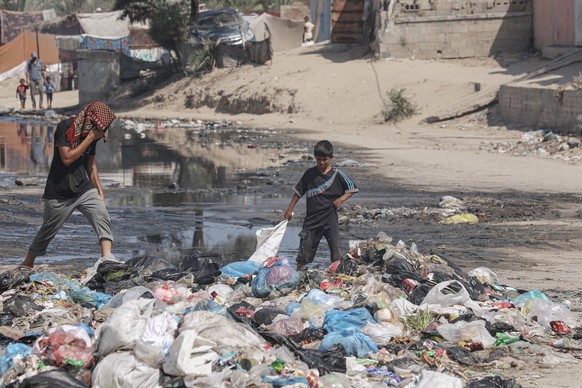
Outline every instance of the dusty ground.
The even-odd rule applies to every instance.
[[[337,158],[370,162],[372,166],[344,168],[360,185],[362,193],[349,202],[342,213],[354,220],[343,226],[344,237],[356,239],[374,237],[380,230],[408,243],[415,241],[422,253],[432,252],[450,257],[467,270],[480,266],[488,266],[505,282],[521,289],[539,288],[560,300],[569,299],[575,312],[582,312],[582,301],[579,286],[582,244],[581,148],[560,149],[559,143],[525,142],[523,136],[528,129],[508,125],[500,120],[495,108],[455,120],[428,125],[422,119],[455,105],[475,92],[475,82],[483,89],[493,88],[518,77],[544,61],[533,56],[517,56],[494,59],[455,61],[426,61],[405,59],[372,61],[361,50],[340,46],[317,46],[278,54],[271,65],[217,70],[198,79],[182,79],[168,84],[154,93],[133,97],[127,92],[110,102],[122,118],[163,120],[170,119],[228,119],[249,128],[277,128],[286,142],[299,141],[306,146],[322,138],[330,139],[338,147]],[[4,230],[30,224],[39,214],[38,189],[1,190],[0,219]],[[526,369],[498,372],[515,375],[523,386],[562,387],[579,387],[578,364],[531,365]],[[421,210],[436,208],[442,194],[462,198],[481,221],[475,225],[443,225]],[[383,123],[382,116],[388,90],[403,87],[418,107],[418,115],[396,125]],[[256,190],[287,192],[307,163],[297,163],[279,170],[275,184],[257,185]],[[392,218],[372,220],[357,219],[357,206],[367,209],[405,209]],[[27,246],[27,238],[3,241],[3,257],[7,257]],[[55,94],[55,107],[75,106],[75,91]],[[0,93],[0,105],[14,106],[17,101],[5,93]],[[133,214],[131,221],[137,223],[147,218],[127,209],[112,209]],[[110,188],[110,196],[122,195],[122,189]],[[6,82],[0,83],[0,90],[13,92]],[[275,219],[277,215],[265,209],[264,217]],[[281,210],[287,201],[281,200]]]

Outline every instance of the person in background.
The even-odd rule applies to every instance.
[[[316,166],[308,169],[294,188],[294,195],[283,217],[289,221],[293,216],[293,210],[296,204],[302,196],[306,195],[306,215],[300,235],[300,244],[297,259],[297,270],[303,270],[313,261],[322,237],[326,238],[330,251],[332,263],[341,259],[339,225],[337,211],[346,200],[359,191],[354,182],[342,171],[334,167],[330,163],[333,157],[333,146],[328,140],[322,140],[315,145],[314,152]]]
[[[21,110],[24,110],[25,108],[26,96],[28,88],[26,84],[25,79],[20,79],[20,83],[17,87],[16,90],[16,94],[17,98],[19,98],[20,102],[20,106]]]
[[[45,83],[44,83],[47,100],[47,104],[48,108],[52,108],[53,94],[55,90],[55,85],[52,81],[50,76],[47,76],[46,79]]]
[[[31,244],[27,255],[20,267],[32,268],[36,257],[45,254],[48,246],[64,223],[75,210],[79,210],[87,219],[98,236],[102,257],[112,257],[111,253],[113,238],[110,217],[106,207],[104,194],[100,181],[96,163],[96,149],[99,139],[107,140],[108,129],[116,116],[106,104],[99,102],[92,102],[76,116],[63,120],[58,124],[54,137],[54,153],[47,180],[43,197],[44,201],[44,211],[43,222]],[[76,239],[78,244],[86,244],[88,242]]]
[[[26,72],[27,83],[30,89],[32,105],[33,109],[36,109],[36,105],[35,94],[38,93],[39,95],[39,108],[43,110],[43,91],[42,89],[45,78],[45,70],[44,66],[42,62],[38,57],[37,52],[32,52],[31,56],[31,60],[27,63],[27,74]]]
[[[309,16],[305,16],[304,21],[303,43],[312,42],[313,42],[313,34],[314,24],[310,22],[310,20]]]
[[[68,72],[67,83],[68,89],[69,91],[74,90],[74,71],[73,69],[69,69]]]

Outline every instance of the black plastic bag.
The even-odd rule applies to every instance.
[[[343,345],[341,344],[335,344],[325,352],[323,354],[321,358],[324,363],[334,372],[342,373],[346,373],[346,360],[347,354]]]
[[[169,268],[175,268],[175,266],[166,260],[155,256],[138,256],[130,259],[125,262],[125,264],[135,269],[141,276],[146,277],[150,276],[155,272]]]
[[[491,334],[491,336],[495,337],[497,333],[504,333],[511,332],[515,330],[514,326],[511,325],[504,322],[497,322],[493,324],[488,321],[486,321],[486,327],[487,331]]]
[[[11,384],[7,385],[7,388],[84,388],[88,388],[88,386],[79,380],[76,379],[68,373],[60,369],[56,369],[47,372],[43,372],[25,379],[21,382],[17,381]]]
[[[27,271],[23,270],[16,269],[16,270],[0,273],[0,293],[2,293],[17,286],[22,283],[29,282],[29,274]]]
[[[416,286],[408,296],[408,300],[412,303],[416,305],[421,305],[424,299],[428,293],[432,288],[431,284],[425,283],[424,284],[420,284]]]
[[[241,301],[241,302],[231,305],[227,310],[231,315],[232,316],[236,319],[240,317],[245,318],[249,318],[248,314],[252,314],[254,317],[255,307],[253,306],[249,303],[245,301]]]
[[[321,359],[322,352],[315,349],[303,349],[295,342],[291,339],[280,334],[269,331],[260,327],[258,327],[254,330],[268,342],[272,344],[278,344],[286,347],[300,360],[306,363],[310,368],[317,369],[321,376],[330,372],[330,367]]]
[[[32,298],[24,295],[15,295],[4,301],[3,305],[4,311],[8,312],[16,317],[20,317],[24,316],[28,313],[32,312],[32,310],[40,311],[43,309],[35,303]]]
[[[8,313],[1,312],[0,315],[0,326],[12,326],[13,320],[14,320],[14,316],[12,314]]]
[[[472,381],[467,384],[466,388],[522,388],[522,385],[518,383],[515,379],[504,379],[499,376],[489,376],[479,380]]]
[[[469,350],[459,346],[454,346],[446,348],[447,355],[450,359],[455,361],[460,364],[466,366],[470,366],[478,364],[481,362],[480,359],[470,352]]]
[[[180,269],[194,273],[194,282],[201,285],[212,284],[217,277],[221,275],[220,269],[224,264],[223,260],[217,257],[209,256],[200,256],[204,254],[196,252],[182,262],[179,266]]]
[[[203,269],[207,268],[220,269],[224,265],[224,261],[215,254],[203,253],[197,251],[193,253],[181,263],[180,263],[178,267],[184,270],[192,272],[197,272]]]
[[[265,325],[269,325],[272,323],[276,316],[281,315],[286,315],[286,312],[280,309],[272,307],[267,307],[256,311],[253,317],[253,323],[257,326]]]
[[[86,286],[93,290],[104,292],[104,283],[109,282],[118,282],[130,279],[138,275],[137,271],[125,263],[121,263],[112,261],[103,261],[98,267],[95,275],[87,282]]]
[[[322,340],[325,335],[325,332],[323,328],[306,328],[296,335],[291,337],[295,341],[299,343],[306,341],[309,343],[313,342],[317,340]]]
[[[357,273],[358,267],[356,263],[348,258],[342,258],[339,264],[336,269],[336,273],[340,274],[353,275]]]
[[[148,278],[149,280],[153,279],[157,279],[167,281],[177,281],[190,273],[176,268],[165,268],[152,273]]]

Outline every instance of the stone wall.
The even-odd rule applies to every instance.
[[[79,105],[82,107],[93,101],[102,101],[114,95],[121,85],[120,76],[120,54],[115,52],[92,50],[77,50],[78,66],[77,71],[79,82]]]
[[[508,85],[502,85],[499,91],[499,104],[503,118],[510,122],[520,123],[535,129],[551,129],[557,132],[575,134],[582,134],[579,124],[578,116],[582,114],[581,110],[582,104],[582,92],[574,90],[562,90],[547,88],[537,88],[530,86]]]
[[[533,40],[532,0],[507,0],[503,1],[493,0],[468,1],[442,0],[400,0],[391,2],[389,10],[383,13],[382,21],[383,29],[380,35],[381,43],[381,56],[386,57],[452,58],[482,57],[500,53],[521,52],[531,49]]]

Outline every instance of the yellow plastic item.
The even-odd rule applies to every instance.
[[[474,224],[478,223],[478,217],[473,214],[468,213],[464,213],[462,214],[458,214],[448,217],[442,221],[441,222],[441,223],[446,224],[459,224],[463,223]]]

